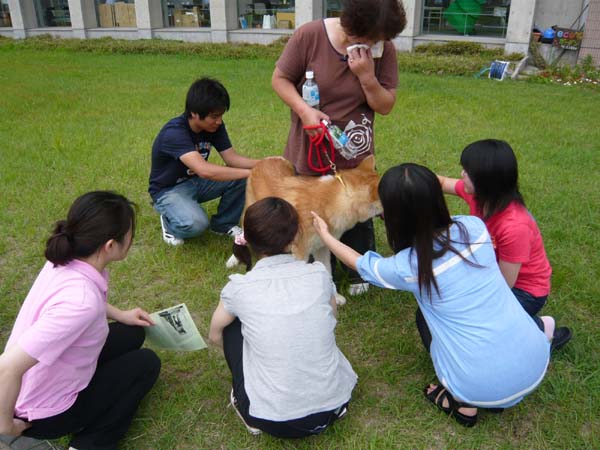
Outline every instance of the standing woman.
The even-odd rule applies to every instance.
[[[334,160],[338,169],[352,168],[358,166],[362,160],[375,151],[374,138],[374,127],[375,113],[385,115],[391,112],[396,100],[396,88],[398,84],[398,70],[395,47],[391,40],[403,30],[406,24],[405,12],[400,0],[344,0],[341,17],[316,20],[303,25],[294,33],[276,64],[272,79],[273,89],[291,110],[291,123],[284,155],[294,166],[299,175],[322,175],[309,166],[310,135],[314,135],[317,131],[303,128],[317,126],[324,119],[344,130],[357,154],[355,158],[347,160],[336,150]],[[361,253],[375,248],[373,222],[369,221],[358,224],[342,236],[342,240]],[[303,101],[301,93],[306,71],[313,71],[315,81],[319,88],[320,100],[319,109],[311,107]],[[357,273],[351,272],[350,295],[363,292],[368,285],[361,283]],[[370,47],[382,40],[383,53],[374,55]],[[361,48],[347,49],[356,44],[363,44]]]
[[[491,236],[500,269],[506,281],[523,308],[532,316],[536,315],[546,303],[550,290],[552,269],[548,260],[539,228],[534,218],[527,208],[518,186],[518,166],[516,156],[508,143],[502,140],[486,139],[469,144],[461,153],[462,180],[439,176],[442,189],[445,193],[459,196],[466,201],[470,209],[470,214],[481,218],[485,223]],[[555,333],[552,348],[556,351],[570,340],[572,333],[568,327],[558,327]]]
[[[33,285],[20,310],[4,352],[0,357],[0,434],[23,435],[36,438],[53,439],[72,433],[71,448],[79,450],[116,449],[118,441],[124,436],[142,399],[156,382],[160,369],[160,361],[152,350],[140,348],[144,341],[144,327],[153,325],[149,315],[140,308],[123,311],[107,303],[108,274],[105,268],[110,262],[124,259],[131,245],[135,228],[135,213],[130,200],[112,192],[98,191],[85,194],[75,200],[68,213],[67,219],[57,222],[54,232],[47,242],[45,254],[47,261]],[[107,318],[116,321],[109,324]]]
[[[551,317],[531,318],[523,310],[505,282],[497,265],[490,237],[483,222],[472,215],[450,217],[437,176],[427,168],[414,164],[403,164],[386,171],[379,185],[388,242],[395,255],[385,258],[374,252],[369,252],[362,256],[333,237],[328,231],[326,223],[314,213],[314,226],[325,244],[344,263],[357,270],[364,280],[381,287],[412,292],[424,317],[417,325],[423,342],[431,357],[440,385],[428,385],[424,391],[425,397],[464,426],[472,426],[476,423],[478,408],[505,408],[515,405],[536,388],[544,377],[549,361],[550,339],[553,335],[554,321]]]
[[[295,259],[290,252],[291,244],[298,231],[298,215],[293,206],[281,198],[268,197],[251,205],[245,213],[243,226],[245,237],[250,248],[259,258],[254,268],[244,275],[232,275],[222,292],[220,301],[212,317],[209,336],[212,342],[222,346],[233,380],[230,401],[252,435],[265,432],[279,438],[299,438],[320,433],[345,414],[357,377],[348,361],[337,346],[335,337],[336,317],[335,287],[326,268],[319,261],[311,264]]]

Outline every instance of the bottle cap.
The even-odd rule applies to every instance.
[[[306,71],[305,75],[306,79],[313,79],[314,77],[314,72],[312,71]]]

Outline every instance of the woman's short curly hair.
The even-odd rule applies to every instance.
[[[340,19],[341,25],[346,33],[351,36],[369,39],[374,41],[383,39],[388,40],[393,39],[402,32],[406,25],[406,16],[404,8],[402,4],[399,0],[344,0],[343,5],[343,10]]]

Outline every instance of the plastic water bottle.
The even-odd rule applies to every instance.
[[[353,144],[350,140],[347,134],[336,125],[328,122],[325,119],[320,122],[323,123],[327,129],[331,137],[332,143],[341,156],[348,160],[354,159],[358,154],[358,150]]]
[[[320,99],[318,86],[314,80],[314,71],[306,71],[305,76],[306,80],[302,87],[302,96],[304,101],[310,106],[316,109],[319,109],[319,105]]]

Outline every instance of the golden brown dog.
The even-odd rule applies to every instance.
[[[299,218],[299,231],[292,245],[291,251],[299,259],[307,261],[311,253],[316,261],[321,261],[331,274],[330,252],[323,244],[313,228],[311,210],[315,212],[326,221],[332,234],[337,238],[357,224],[382,213],[382,207],[378,195],[379,177],[375,171],[375,161],[373,156],[368,156],[357,168],[338,171],[339,177],[330,176],[316,177],[295,175],[294,169],[290,162],[280,157],[268,158],[260,161],[252,170],[247,182],[245,208],[257,201],[267,197],[282,197],[296,208]],[[227,263],[227,267],[233,267],[239,261],[233,256]],[[346,302],[341,295],[336,298],[339,304]]]

